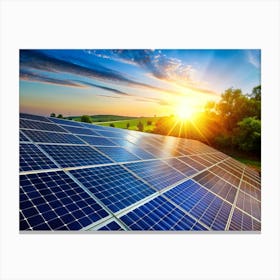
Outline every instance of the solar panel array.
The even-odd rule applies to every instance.
[[[101,126],[54,118],[20,113],[20,230],[83,230],[106,231],[190,231],[261,231],[261,181],[258,173],[226,155],[198,141]]]

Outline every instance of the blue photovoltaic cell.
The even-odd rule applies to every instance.
[[[131,230],[159,230],[157,231],[166,230],[208,230],[189,216],[162,197],[160,196],[152,200],[139,207],[128,213],[120,218]]]
[[[20,176],[20,230],[79,230],[109,215],[95,200],[72,180],[68,175],[61,171],[57,172],[53,172],[23,175]]]
[[[140,159],[136,156],[132,154],[123,148],[121,147],[97,147],[97,149],[108,156],[112,159],[117,162],[123,162],[136,161]]]
[[[24,135],[22,135],[24,134],[20,132],[20,141],[28,141],[29,143],[29,139]]]
[[[184,175],[189,176],[193,175],[193,174],[197,173],[197,171],[189,166],[183,162],[176,158],[170,158],[172,159],[167,159],[164,161],[174,168],[182,172]]]
[[[110,137],[120,138],[125,137],[125,134],[120,133],[118,132],[103,130],[96,130],[96,132],[98,132],[101,136]]]
[[[133,145],[132,143],[127,140],[123,138],[107,138],[118,146],[126,147],[127,146]]]
[[[123,148],[125,148],[125,149],[134,154],[138,157],[142,159],[154,159],[155,157],[151,154],[147,152],[143,149],[139,148],[133,144],[130,145]]]
[[[253,219],[248,215],[235,208],[232,216],[230,225],[229,230],[240,231],[260,231],[261,229],[261,223]]]
[[[76,127],[70,126],[63,126],[63,128],[69,132],[74,133],[72,134],[88,135],[98,136],[98,134],[92,130],[85,128]]]
[[[83,127],[92,129],[97,130],[95,129],[101,130],[99,129],[103,130],[103,129],[105,130],[109,127],[103,127],[105,126],[98,125],[87,123],[81,123],[81,124]]]
[[[81,123],[75,121],[71,121],[58,118],[47,118],[53,122],[58,123],[56,124],[67,125],[72,126],[83,127]]]
[[[33,120],[41,121],[46,122],[51,122],[48,119],[48,118],[41,116],[33,115],[24,113],[20,113],[20,118],[23,118]]]
[[[194,160],[187,156],[183,157],[180,157],[180,160],[187,164],[193,168],[199,171],[203,170],[204,168],[205,170],[205,166]]]
[[[208,189],[219,195],[231,203],[233,203],[234,200],[236,195],[237,189],[230,184],[225,181],[212,173],[208,171],[205,171],[194,177],[192,178]]]
[[[224,230],[226,226],[227,222],[231,209],[231,205],[204,189],[193,181],[189,180],[181,184],[164,193],[164,197],[165,196],[176,204],[184,209],[193,216],[197,219],[202,222],[209,227],[214,230]]]
[[[33,129],[49,131],[64,132],[68,132],[64,130],[64,129],[57,125],[52,123],[46,123],[37,121],[33,121],[29,120],[20,119],[20,128]]]
[[[48,169],[57,168],[56,164],[54,163],[42,152],[33,144],[28,144],[20,143],[20,171],[39,170],[44,170]]]
[[[261,211],[260,202],[255,199],[251,196],[247,194],[242,191],[239,191],[238,196],[236,202],[236,207],[237,207],[243,210],[252,216],[259,220],[261,219]]]
[[[132,171],[151,185],[157,189],[160,190],[177,182],[185,178],[186,177],[171,167],[161,161],[156,160],[154,161],[141,162],[133,163],[123,165]]]
[[[112,162],[112,161],[90,147],[78,145],[73,146],[67,145],[41,145],[39,146],[45,150],[61,167],[86,166],[88,165],[103,164]]]
[[[35,142],[48,143],[57,143],[76,144],[84,144],[80,139],[71,134],[58,133],[52,132],[39,131],[33,130],[25,130],[25,134],[33,141]]]
[[[116,146],[116,144],[115,144],[108,139],[109,138],[101,137],[89,136],[79,135],[79,138],[83,139],[86,142],[91,145],[96,146]]]
[[[138,179],[125,169],[118,165],[114,165],[112,166],[107,166],[92,168],[73,170],[69,172],[76,178],[92,193],[110,209],[111,211],[116,212],[129,206],[154,193],[155,191]]]
[[[113,221],[108,224],[98,229],[100,231],[122,231],[124,230],[117,222]]]

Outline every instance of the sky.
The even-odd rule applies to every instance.
[[[52,112],[66,116],[92,115],[107,114],[138,117],[143,116],[167,116],[183,110],[196,111],[202,111],[207,101],[218,101],[225,90],[231,87],[241,89],[244,94],[251,93],[253,87],[260,85],[261,50],[196,50],[138,49],[128,50],[124,49],[46,50],[20,50],[20,112],[49,116]]]

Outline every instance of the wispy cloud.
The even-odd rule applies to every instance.
[[[37,73],[33,73],[25,70],[20,70],[20,78],[21,80],[39,82],[46,83],[56,85],[68,86],[73,87],[84,87],[83,85],[67,80],[57,79],[59,78],[53,78],[41,75]]]
[[[258,69],[260,68],[260,50],[248,50],[247,53],[248,62],[252,65]]]
[[[107,82],[111,82],[123,84],[130,86],[139,88],[140,87],[151,90],[154,90],[162,92],[167,92],[172,94],[181,95],[181,93],[177,91],[147,84],[139,82],[129,78],[125,75],[120,72],[111,69],[95,63],[88,66],[78,64],[58,58],[51,56],[46,54],[41,51],[33,50],[20,50],[20,63],[21,71],[27,71],[31,72],[40,71],[48,72],[51,74],[55,75],[63,73],[75,75],[82,77],[90,78],[99,80]],[[42,80],[43,82],[43,76],[41,76]],[[74,82],[72,86],[75,86]]]
[[[88,86],[93,87],[99,88],[104,90],[109,91],[115,94],[125,95],[129,96],[130,94],[127,93],[110,87],[104,86],[103,86],[90,82],[75,80],[74,81],[80,84]]]

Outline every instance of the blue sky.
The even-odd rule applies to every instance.
[[[202,110],[206,102],[211,100],[218,101],[222,92],[230,87],[239,88],[245,93],[250,93],[254,87],[260,84],[260,50],[150,50],[20,50],[20,111],[48,116],[51,112],[60,113],[65,116],[89,114],[111,114],[133,116],[154,116],[175,114],[178,107],[182,108],[182,104],[194,111]]]

